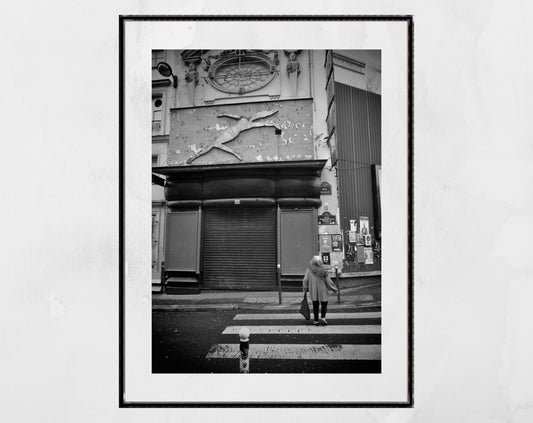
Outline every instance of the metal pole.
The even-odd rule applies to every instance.
[[[160,281],[161,285],[161,293],[164,294],[165,294],[166,290],[165,281],[166,283],[165,270],[165,263],[163,260],[161,263],[161,277]]]
[[[335,283],[337,287],[338,302],[340,305],[341,300],[340,299],[340,289],[338,279],[338,264],[339,263],[335,262]]]
[[[278,262],[277,267],[277,282],[278,286],[279,302],[280,306],[282,303],[282,299],[281,282],[280,269],[280,265]]]
[[[240,344],[240,353],[239,357],[240,365],[240,373],[249,373],[249,332],[248,328],[243,327],[239,332]]]

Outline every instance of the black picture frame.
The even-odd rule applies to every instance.
[[[119,132],[119,211],[119,236],[118,279],[119,295],[118,311],[119,329],[118,337],[119,357],[118,380],[118,403],[120,408],[211,408],[215,407],[226,408],[230,407],[291,408],[297,407],[306,408],[328,407],[345,408],[408,408],[414,406],[414,320],[413,275],[414,271],[413,248],[413,231],[414,227],[413,204],[413,153],[413,117],[414,113],[413,90],[414,20],[413,15],[349,15],[345,16],[289,15],[258,16],[242,15],[189,15],[185,16],[155,15],[120,15],[119,20]],[[293,402],[274,403],[266,402],[233,402],[229,403],[213,402],[191,403],[137,402],[125,401],[125,346],[124,342],[125,312],[124,296],[125,290],[125,244],[126,240],[125,225],[125,151],[126,147],[125,132],[125,35],[125,27],[128,22],[150,21],[154,22],[187,21],[206,21],[332,21],[347,22],[366,21],[385,22],[390,21],[405,22],[407,26],[407,66],[408,123],[407,146],[408,153],[407,164],[408,181],[407,186],[408,224],[407,279],[408,299],[407,310],[408,338],[407,387],[408,397],[405,402],[345,402],[323,403]]]

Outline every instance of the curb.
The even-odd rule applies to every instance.
[[[264,310],[273,311],[277,310],[292,311],[298,311],[300,307],[293,304],[282,305],[274,305],[264,304],[260,305],[256,304],[210,304],[180,305],[172,304],[170,305],[154,305],[152,308],[152,312],[181,312],[212,311],[254,310]],[[381,307],[381,301],[376,302],[362,303],[355,304],[357,303],[332,304],[328,305],[328,310],[353,308],[357,309],[361,308],[376,307]]]
[[[381,285],[381,282],[372,282],[374,283],[370,283],[355,287],[341,288],[341,295],[349,294],[349,293],[364,289],[373,287],[377,285]]]
[[[220,300],[187,298],[187,299],[180,298],[179,300],[169,299],[156,299],[152,301],[153,306],[172,305],[203,305],[207,304],[216,305],[240,304],[256,306],[260,307],[266,305],[278,305],[278,299],[271,297],[251,297],[234,298],[228,298]],[[374,302],[374,296],[367,294],[362,295],[344,295],[342,301],[345,303],[353,303],[357,304],[363,302]],[[291,304],[300,306],[302,298],[301,296],[293,297],[287,297],[282,301],[286,305]],[[337,299],[332,297],[330,301],[333,303]]]

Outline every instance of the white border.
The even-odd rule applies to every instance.
[[[408,114],[407,79],[408,26],[405,21],[397,22],[295,22],[273,21],[261,22],[125,21],[125,92],[124,101],[125,125],[125,216],[124,377],[124,402],[187,402],[310,402],[314,403],[337,402],[406,402],[408,398],[407,277],[407,181],[407,118]],[[151,75],[151,49],[229,49],[238,48],[359,49],[380,49],[382,53],[382,161],[383,177],[382,194],[384,259],[382,273],[382,375],[343,374],[339,375],[268,375],[264,374],[232,375],[193,374],[187,375],[151,375],[151,314],[150,231],[151,195],[150,173],[151,139],[150,121]]]

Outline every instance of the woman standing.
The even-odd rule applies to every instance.
[[[319,325],[321,323],[327,326],[326,316],[328,300],[328,287],[337,293],[337,289],[331,280],[326,269],[325,269],[322,261],[319,256],[314,256],[308,266],[303,281],[303,288],[304,292],[309,292],[312,301],[314,318],[313,325]],[[319,301],[321,306],[321,316],[320,323],[318,317]]]

